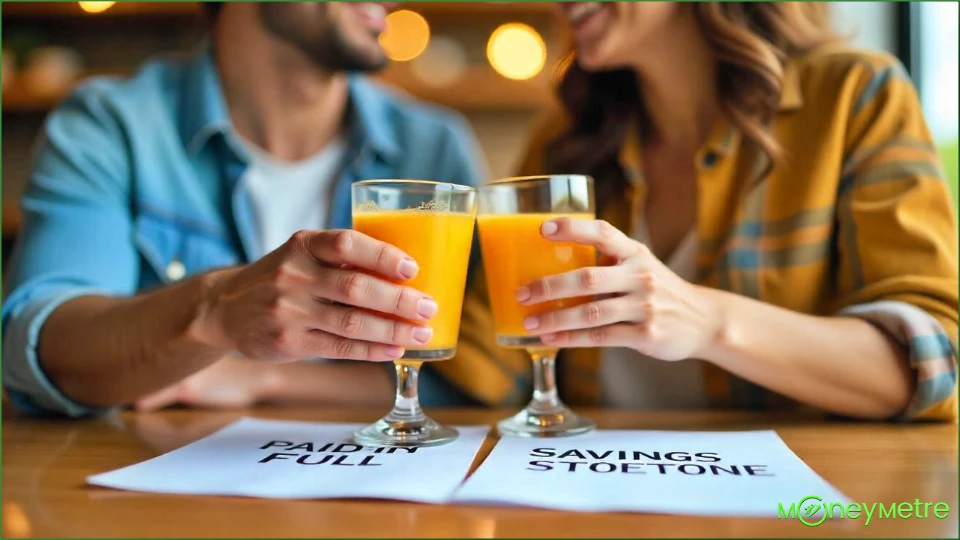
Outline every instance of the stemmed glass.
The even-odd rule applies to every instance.
[[[355,183],[352,187],[353,229],[397,247],[415,260],[419,267],[417,276],[404,284],[429,295],[438,303],[439,311],[428,323],[434,331],[430,341],[423,346],[406,348],[403,356],[394,362],[397,376],[395,403],[391,412],[377,422],[358,431],[354,438],[360,444],[396,446],[433,446],[453,442],[459,436],[455,429],[442,426],[424,414],[418,399],[418,374],[423,362],[447,360],[455,356],[476,215],[476,189],[456,184],[411,180],[370,180]]]
[[[515,297],[518,288],[536,279],[596,265],[597,259],[595,247],[576,244],[552,242],[542,237],[540,228],[545,221],[563,216],[591,220],[595,218],[593,178],[580,175],[553,175],[545,176],[501,179],[480,187],[478,191],[478,223],[484,267],[496,329],[496,340],[501,347],[525,349],[533,361],[533,398],[522,411],[497,423],[501,435],[527,437],[572,435],[588,432],[596,426],[593,421],[575,414],[559,399],[555,376],[555,360],[558,350],[543,343],[538,336],[532,335],[524,328],[523,321],[527,316],[578,305],[590,301],[591,297],[563,299],[525,307]]]

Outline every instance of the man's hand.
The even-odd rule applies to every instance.
[[[177,383],[137,400],[134,405],[137,410],[142,412],[151,411],[178,404],[191,407],[208,408],[241,408],[255,405],[267,395],[270,389],[278,384],[276,366],[248,360],[225,358]]]
[[[379,361],[391,361],[403,355],[405,347],[421,345],[429,341],[433,330],[424,324],[437,313],[438,305],[427,295],[396,283],[412,279],[419,272],[416,262],[399,249],[352,230],[302,231],[294,234],[286,244],[254,263],[243,267],[215,272],[210,275],[209,295],[192,330],[203,343],[229,351],[238,351],[252,360],[289,361],[314,357]]]
[[[244,413],[240,411],[204,411],[204,412],[181,416],[173,416],[160,413],[151,413],[139,414],[121,417],[125,428],[158,454],[163,454],[177,449],[211,435],[230,424],[243,417]]]
[[[390,373],[380,366],[363,362],[295,362],[278,364],[226,357],[176,383],[135,400],[134,406],[137,411],[148,412],[175,405],[211,409],[233,409],[250,407],[265,403],[297,404],[318,407],[339,407],[384,408],[392,403],[393,382]]]

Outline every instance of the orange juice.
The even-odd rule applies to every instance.
[[[595,248],[579,244],[554,242],[546,239],[541,235],[540,228],[544,221],[560,217],[591,220],[595,217],[591,214],[527,213],[523,214],[486,214],[478,216],[479,234],[488,289],[498,337],[520,337],[530,335],[523,326],[523,319],[529,315],[579,305],[588,301],[590,297],[569,298],[526,306],[516,300],[516,292],[519,287],[539,278],[562,273],[589,266],[595,266],[597,262]]]
[[[429,323],[434,335],[428,343],[420,347],[407,347],[408,350],[420,350],[437,351],[450,349],[448,358],[453,356],[457,342],[475,221],[473,214],[416,210],[398,210],[394,211],[361,211],[353,213],[353,228],[371,237],[398,247],[415,260],[419,267],[417,277],[402,283],[429,295],[438,303],[439,311]]]

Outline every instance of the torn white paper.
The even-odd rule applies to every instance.
[[[599,431],[568,438],[539,439],[502,438],[489,456],[457,493],[455,500],[465,503],[518,505],[577,511],[627,511],[716,516],[778,516],[778,502],[787,509],[808,495],[820,496],[824,502],[847,504],[851,501],[823,480],[791,451],[774,431],[719,432],[637,431]]]
[[[87,478],[90,484],[120,489],[174,494],[227,495],[272,498],[377,498],[439,503],[448,501],[465,476],[488,431],[488,427],[456,427],[460,434],[456,442],[436,447],[410,448],[361,446],[352,442],[352,434],[363,425],[311,423],[244,418],[201,440],[144,462]]]

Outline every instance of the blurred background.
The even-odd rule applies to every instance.
[[[566,50],[567,38],[551,3],[519,3],[427,2],[401,4],[388,18],[388,29],[380,40],[394,62],[377,78],[410,94],[457,109],[469,118],[478,136],[492,177],[513,175],[533,121],[553,97],[550,89],[556,63]],[[189,49],[201,39],[204,27],[198,2],[3,2],[2,8],[2,222],[4,260],[20,225],[17,203],[27,180],[31,149],[46,114],[79,80],[101,74],[128,75],[144,60],[159,53]],[[956,203],[958,172],[958,4],[954,2],[833,2],[835,29],[850,34],[855,44],[896,54],[906,66],[918,88],[930,127],[937,141]]]

